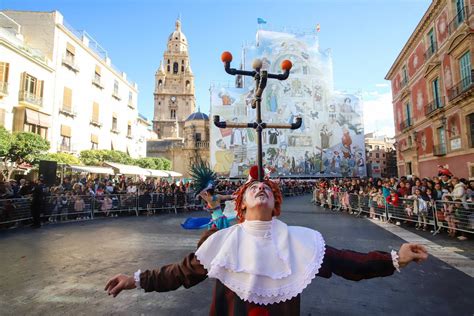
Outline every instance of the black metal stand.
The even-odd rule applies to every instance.
[[[297,129],[301,127],[302,123],[302,117],[297,117],[295,122],[290,124],[282,123],[266,123],[262,121],[261,106],[262,95],[267,83],[267,79],[272,79],[285,80],[289,77],[289,73],[292,65],[290,61],[286,60],[282,62],[283,74],[273,74],[261,69],[262,62],[256,59],[253,63],[254,71],[239,70],[229,67],[233,56],[228,52],[224,52],[222,55],[222,60],[225,65],[225,71],[231,75],[235,75],[252,76],[255,81],[255,94],[251,105],[256,111],[256,122],[244,123],[221,121],[219,116],[214,116],[214,124],[219,128],[252,128],[256,130],[257,134],[257,145],[258,181],[262,182],[264,178],[263,161],[262,131],[266,128],[281,129]]]

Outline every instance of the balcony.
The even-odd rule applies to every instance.
[[[465,7],[457,12],[457,14],[449,24],[448,26],[448,30],[450,35],[456,31],[462,23],[468,20],[470,12],[469,7],[465,6],[467,7]]]
[[[104,89],[104,87],[101,83],[101,82],[100,78],[98,78],[94,77],[92,80],[92,84],[96,86],[98,88],[102,90]]]
[[[0,96],[4,96],[8,95],[8,82],[4,82],[0,81]]]
[[[99,129],[102,125],[98,120],[92,119],[90,121],[90,125],[94,125],[92,126],[99,127]]]
[[[446,145],[434,145],[433,148],[433,155],[436,156],[442,156],[446,155],[447,152]]]
[[[59,114],[60,114],[74,118],[77,114],[76,112],[69,108],[64,107],[60,109],[59,110]]]
[[[209,147],[209,141],[196,141],[195,146],[196,148],[203,149],[208,149]]]
[[[472,89],[474,81],[474,72],[472,71],[471,70],[471,75],[465,78],[455,85],[449,89],[448,90],[448,98],[450,101],[456,98],[462,94]]]
[[[114,91],[112,94],[112,97],[119,101],[121,100],[120,96],[118,95],[118,91]]]
[[[412,121],[409,117],[409,119],[407,119],[401,122],[399,126],[401,131],[402,131],[412,126]]]
[[[434,100],[426,105],[425,108],[425,115],[427,116],[431,114],[437,110],[443,108],[444,106],[444,97],[440,97],[438,100]]]
[[[424,54],[425,60],[426,61],[428,61],[437,51],[438,50],[437,43],[433,43],[433,46],[429,45],[431,46],[426,50]]]
[[[64,55],[62,59],[62,64],[71,70],[75,72],[79,72],[79,68],[77,64],[75,63],[74,59],[75,58],[70,56]]]
[[[60,144],[59,147],[59,151],[62,152],[71,152],[72,150],[71,151],[71,146],[69,145],[64,144]]]
[[[28,91],[20,91],[19,94],[19,100],[20,102],[24,102],[37,106],[42,107],[43,103],[43,99],[35,94],[31,93]]]
[[[119,134],[120,132],[117,128],[116,126],[114,129],[114,127],[109,131],[115,134]]]
[[[128,107],[132,109],[135,109],[135,107],[133,103],[134,102],[129,101],[128,103]]]

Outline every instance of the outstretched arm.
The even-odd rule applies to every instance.
[[[110,295],[117,296],[123,290],[128,290],[136,288],[138,286],[148,292],[154,291],[163,292],[175,290],[181,286],[188,288],[193,286],[201,282],[207,278],[207,272],[197,259],[194,253],[190,253],[179,263],[169,264],[153,270],[149,270],[139,273],[135,273],[135,277],[121,274],[115,276],[108,281],[104,289]],[[205,232],[198,243],[198,247],[213,233],[217,230],[210,230]]]
[[[405,243],[401,247],[398,253],[396,260],[393,260],[391,254],[386,252],[375,251],[367,253],[360,253],[349,250],[340,250],[327,246],[323,262],[317,276],[328,278],[331,277],[333,273],[349,280],[359,281],[359,280],[392,275],[396,269],[395,265],[398,263],[399,267],[403,268],[409,263],[413,261],[418,263],[424,261],[428,256],[426,249],[421,245]]]

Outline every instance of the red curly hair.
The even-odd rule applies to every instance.
[[[236,197],[235,202],[235,209],[237,212],[237,219],[240,224],[245,220],[245,209],[242,209],[243,201],[244,201],[244,197],[246,190],[257,180],[251,181],[246,183],[239,187],[235,193]],[[274,209],[271,216],[279,216],[281,212],[282,194],[279,186],[277,183],[270,180],[264,180],[264,183],[268,185],[271,189],[273,193],[275,202]]]

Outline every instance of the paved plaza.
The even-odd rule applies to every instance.
[[[51,225],[35,230],[27,228],[0,232],[1,261],[0,266],[0,315],[207,315],[212,295],[213,281],[209,279],[190,289],[181,289],[167,293],[146,293],[136,290],[127,291],[115,298],[109,297],[103,289],[108,278],[117,273],[130,274],[139,269],[158,267],[164,264],[178,261],[194,249],[202,231],[183,230],[179,224],[191,214],[166,214],[151,216],[111,218]],[[452,258],[464,257],[462,265],[465,271],[472,271],[473,240],[463,242],[451,241],[442,236],[431,238],[427,233],[421,237],[430,239],[439,248],[444,250],[443,255],[432,256],[422,265],[413,264],[391,277],[354,282],[335,276],[330,279],[316,278],[303,293],[301,315],[474,315],[474,282],[471,276],[447,263]],[[281,219],[290,225],[306,226],[321,231],[328,245],[365,252],[372,250],[389,251],[393,248],[397,249],[404,241],[384,228],[366,219],[324,210],[311,204],[309,195],[285,199]],[[191,216],[203,216],[197,212]]]

